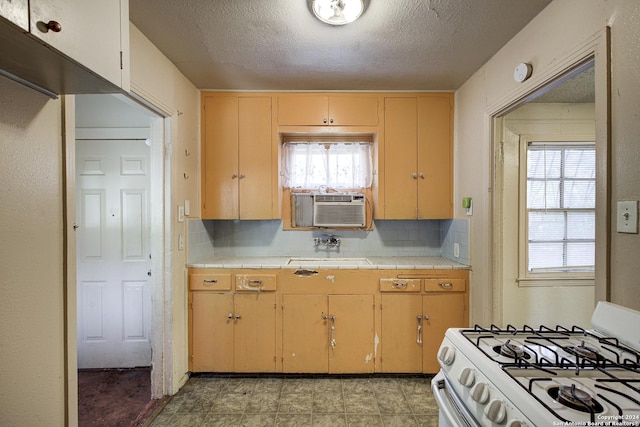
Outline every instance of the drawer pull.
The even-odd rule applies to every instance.
[[[439,286],[444,289],[449,289],[453,288],[453,284],[450,282],[443,282],[439,283]]]
[[[258,279],[250,279],[244,287],[244,289],[260,292],[262,289],[263,285],[263,281]]]
[[[206,286],[215,284],[219,281],[216,279],[204,279],[203,282],[205,285]]]
[[[394,287],[399,288],[406,288],[408,286],[407,282],[395,282],[394,285]]]

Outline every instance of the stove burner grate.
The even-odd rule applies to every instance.
[[[603,412],[604,408],[598,401],[594,400],[592,396],[587,392],[573,385],[563,385],[549,388],[547,392],[553,399],[569,408],[586,413],[595,414]]]
[[[493,351],[498,354],[507,357],[518,360],[519,359],[530,359],[531,355],[524,351],[524,347],[510,343],[510,340],[506,340],[502,345],[498,345],[493,347]]]
[[[599,354],[598,350],[592,347],[585,345],[584,340],[582,343],[577,345],[564,347],[565,351],[576,356],[580,358],[586,359],[597,362],[603,361],[606,359],[600,354]]]

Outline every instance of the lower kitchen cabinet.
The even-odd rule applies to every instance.
[[[282,295],[283,319],[283,371],[289,373],[373,373],[375,364],[374,355],[374,295]]]
[[[468,327],[468,270],[319,269],[313,270],[280,269],[244,269],[222,268],[200,269],[194,268],[189,271],[190,330],[190,369],[194,372],[272,372],[317,374],[420,373],[436,373],[439,369],[437,352],[448,327]]]
[[[404,286],[397,289],[384,289],[381,280],[381,325],[380,348],[381,359],[379,371],[389,373],[436,373],[440,370],[436,355],[448,327],[467,327],[466,281],[462,279],[424,279],[424,294],[407,292],[407,280],[396,281]]]
[[[466,299],[466,295],[462,293],[451,293],[443,294],[425,295],[423,299],[423,373],[436,373],[441,369],[437,360],[437,355],[438,349],[444,337],[446,330],[453,327],[468,327],[468,317]]]
[[[404,373],[421,373],[423,361],[423,348],[421,340],[422,333],[422,323],[423,297],[419,294],[382,294],[381,299],[381,326],[380,349],[380,372],[391,373],[397,372]]]
[[[198,291],[192,293],[191,307],[192,311],[192,339],[191,370],[195,372],[274,372],[276,368],[276,300],[275,293],[264,292],[230,293],[219,293]]]

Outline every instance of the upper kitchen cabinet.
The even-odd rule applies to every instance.
[[[278,125],[311,126],[378,126],[378,96],[350,95],[321,95],[297,94],[295,95],[282,95],[278,97]]]
[[[271,145],[272,113],[271,96],[203,95],[202,193],[202,218],[207,219],[272,219],[272,190]]]
[[[384,192],[385,196],[384,215],[385,219],[444,219],[452,217],[452,137],[453,115],[453,95],[447,93],[400,97],[386,97],[385,102],[385,123],[384,138],[385,144],[384,167]]]
[[[110,93],[129,90],[129,45],[128,0],[85,1],[81,0],[26,0],[18,1],[0,0],[0,37],[3,41],[0,51],[0,73],[8,77],[53,96],[68,93]]]
[[[0,0],[0,16],[13,23],[25,31],[29,31],[29,0]]]

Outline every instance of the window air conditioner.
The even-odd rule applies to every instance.
[[[327,194],[313,194],[313,226],[322,227],[364,227],[366,220],[366,210],[365,195],[361,193],[331,193]]]

